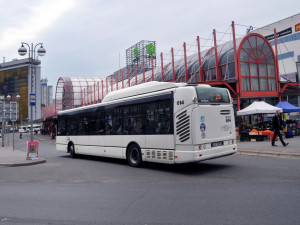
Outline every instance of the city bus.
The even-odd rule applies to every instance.
[[[56,150],[68,152],[72,158],[80,154],[127,159],[129,166],[140,167],[143,162],[152,162],[170,164],[175,164],[201,161],[231,155],[237,152],[234,116],[232,101],[229,91],[225,88],[218,88],[207,85],[191,85],[183,83],[170,83],[153,81],[108,93],[101,103],[58,112],[57,121]]]

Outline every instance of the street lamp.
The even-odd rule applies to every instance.
[[[33,106],[35,106],[35,97],[36,99],[35,93],[33,90],[33,81],[35,73],[34,75],[33,72],[33,60],[35,59],[36,49],[37,45],[41,47],[37,50],[37,54],[40,56],[44,56],[46,54],[46,50],[43,47],[43,43],[40,43],[36,44],[33,48],[33,42],[30,47],[30,45],[24,42],[20,43],[22,44],[20,48],[18,50],[19,55],[24,56],[26,55],[27,51],[26,47],[23,46],[26,44],[29,50],[29,60],[30,66],[31,82],[30,99],[33,98],[33,101],[30,101],[30,105],[31,113],[30,117],[31,121],[31,141],[33,141]],[[36,85],[35,86],[36,88]]]

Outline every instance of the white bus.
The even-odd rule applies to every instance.
[[[235,127],[233,107],[229,91],[224,88],[217,88],[206,85],[192,85],[154,81],[112,92],[105,96],[102,103],[91,105],[59,112],[57,118],[57,129],[56,148],[60,151],[67,151],[72,158],[77,154],[83,154],[126,159],[131,166],[140,167],[143,161],[172,164],[194,162],[235,154],[237,150],[235,135]]]

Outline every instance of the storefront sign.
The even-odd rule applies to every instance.
[[[288,28],[279,32],[277,32],[277,38],[287,35],[292,33],[292,27]],[[264,37],[268,40],[270,40],[274,39],[274,34],[270,35]]]
[[[297,73],[289,73],[281,75],[280,76],[285,80],[291,82],[297,82]]]
[[[27,159],[37,159],[38,157],[38,152],[39,142],[37,141],[28,141],[27,144]]]
[[[299,23],[295,25],[295,32],[296,32],[300,31],[300,23]]]

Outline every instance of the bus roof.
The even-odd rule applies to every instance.
[[[107,94],[104,98],[102,102],[107,102],[111,101],[139,95],[144,94],[155,92],[168,89],[185,86],[188,84],[184,83],[163,82],[162,82],[153,81],[149,82],[130,87],[116,91],[111,92]]]

